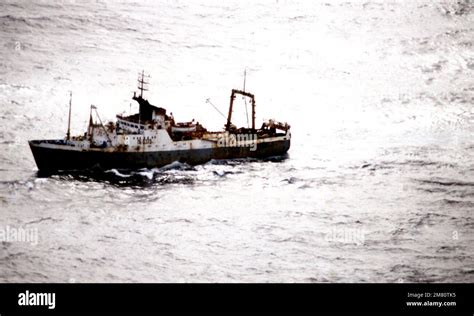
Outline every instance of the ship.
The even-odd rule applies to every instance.
[[[263,158],[285,156],[290,147],[291,133],[289,124],[271,119],[263,122],[259,129],[255,127],[256,113],[255,95],[245,91],[245,78],[243,89],[232,89],[226,124],[222,131],[209,131],[197,121],[182,122],[175,122],[172,112],[168,113],[166,109],[152,104],[142,95],[147,89],[149,77],[142,71],[138,78],[138,91],[134,92],[132,99],[138,103],[138,112],[132,115],[116,114],[116,121],[103,123],[97,110],[97,106],[91,105],[87,131],[77,136],[71,136],[70,130],[71,122],[72,93],[70,92],[68,125],[65,137],[60,139],[29,140],[29,144],[38,169],[45,172],[86,170],[93,168],[127,170],[147,168],[159,168],[177,161],[191,165],[203,164],[211,160],[250,158]],[[251,104],[251,126],[237,128],[233,123],[234,101],[238,95]]]

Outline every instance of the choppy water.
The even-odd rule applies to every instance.
[[[0,235],[0,282],[160,282],[165,281],[404,282],[474,282],[474,107],[474,6],[472,1],[274,1],[33,1],[1,1],[0,6]],[[66,130],[68,90],[74,91],[73,133],[84,133],[90,104],[97,104],[103,119],[112,119],[117,112],[129,111],[137,73],[143,68],[152,75],[148,99],[174,113],[176,120],[196,119],[209,128],[220,129],[225,121],[204,101],[208,98],[225,113],[231,88],[241,88],[243,70],[247,69],[247,89],[257,94],[257,126],[265,117],[288,121],[292,126],[292,145],[287,160],[211,162],[205,165],[192,167],[176,163],[164,168],[123,173],[113,170],[94,175],[89,173],[40,177],[26,142],[30,139],[63,137]],[[36,230],[38,243],[7,240],[6,231]]]

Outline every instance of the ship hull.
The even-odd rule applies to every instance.
[[[167,151],[146,151],[136,152],[93,150],[69,150],[59,147],[54,148],[42,146],[41,141],[30,141],[29,144],[33,154],[36,163],[39,170],[44,171],[71,170],[79,170],[97,167],[104,169],[133,169],[162,167],[175,161],[186,163],[193,165],[202,164],[214,159],[260,158],[283,155],[290,149],[290,139],[283,140],[268,142],[259,144],[255,150],[249,147],[223,147]]]

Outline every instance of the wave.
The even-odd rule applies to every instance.
[[[464,187],[467,186],[469,187],[474,186],[474,182],[466,182],[462,181],[450,180],[434,179],[436,180],[416,180],[419,182],[424,184],[428,184],[442,186],[460,186]]]
[[[458,166],[454,163],[450,163],[435,161],[418,160],[410,159],[409,160],[393,161],[383,161],[375,163],[366,162],[348,167],[350,169],[365,169],[369,171],[387,170],[404,167],[418,167],[416,168],[425,167],[434,167],[439,169],[442,168],[455,168]]]
[[[147,186],[157,184],[172,184],[177,183],[186,184],[190,184],[194,183],[194,179],[192,175],[180,172],[183,171],[195,171],[194,167],[177,161],[160,168],[149,169],[145,168],[136,170],[122,169],[112,169],[104,170],[98,167],[83,170],[63,171],[47,172],[37,171],[37,178],[51,178],[59,180],[72,180],[84,182],[104,182],[118,186]]]
[[[245,163],[252,162],[256,162],[259,160],[255,158],[237,158],[235,159],[212,159],[205,164],[203,165],[228,165],[232,166],[239,165]]]
[[[180,162],[179,161],[175,161],[173,162],[157,169],[152,169],[155,170],[163,171],[172,170],[195,170],[194,167],[190,166],[189,164]]]
[[[465,201],[450,199],[444,198],[446,199],[442,199],[442,202],[448,205],[455,206],[458,208],[461,207],[467,207],[471,209],[474,208],[474,202],[469,201]]]
[[[45,221],[59,222],[60,220],[52,218],[53,217],[44,217],[40,218],[36,220],[30,221],[25,223],[25,225],[37,224]]]
[[[213,174],[219,177],[225,177],[229,174],[234,174],[234,172],[230,171],[215,171],[214,169]]]
[[[453,2],[455,1],[449,1],[445,3],[438,6],[439,11],[445,16],[458,16],[469,15],[473,10],[474,12],[474,6],[471,0],[462,0],[464,1],[459,1]]]
[[[420,217],[408,219],[410,220],[407,221],[415,226],[416,228],[425,226],[432,225],[439,223],[449,216],[446,216],[448,215],[429,212],[428,213],[422,214],[418,214],[416,215]]]
[[[197,173],[202,172],[207,172],[220,178],[224,178],[228,175],[242,173],[238,170],[217,170],[211,166],[228,166],[232,167],[249,163],[249,162],[266,161],[261,159],[251,158],[243,158],[241,159],[217,160],[212,160],[202,165],[198,168],[189,164],[176,161],[159,168],[145,168],[136,170],[115,168],[105,170],[97,166],[89,169],[46,172],[38,171],[36,175],[38,179],[45,178],[50,178],[68,181],[72,180],[86,182],[105,182],[113,185],[122,186],[146,186],[158,184],[194,184],[197,179]],[[272,157],[278,161],[287,158],[284,156]],[[284,179],[289,183],[293,183],[299,179]]]
[[[111,173],[118,177],[127,178],[131,176],[131,175],[124,174],[120,172],[116,169],[109,169],[111,170],[106,170],[105,173]]]
[[[51,22],[52,20],[53,19],[47,16],[30,17],[16,16],[8,14],[6,15],[0,16],[0,25],[2,25],[23,24],[30,27],[41,28],[45,27],[44,26],[44,22]]]

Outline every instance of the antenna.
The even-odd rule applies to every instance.
[[[149,84],[150,83],[145,81],[145,78],[150,78],[150,76],[149,75],[145,76],[144,71],[143,69],[140,75],[140,73],[139,72],[138,83],[138,88],[140,91],[140,98],[144,97],[143,96],[143,91],[149,91],[147,90],[149,89],[144,86]]]
[[[217,112],[226,119],[226,116],[212,103],[211,103],[210,98],[207,98],[206,101],[206,103],[208,103],[212,105]]]
[[[71,116],[72,99],[72,91],[70,91],[69,109],[68,122],[68,127],[66,137],[67,140],[70,140],[70,132]]]

